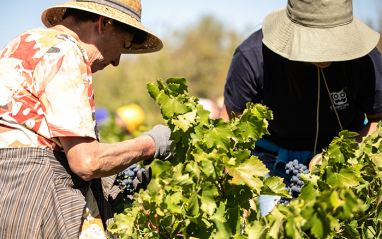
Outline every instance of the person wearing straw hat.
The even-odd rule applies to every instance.
[[[233,56],[227,77],[224,92],[224,105],[220,116],[226,120],[231,119],[231,111],[238,115],[242,113],[248,102],[261,103],[269,107],[273,112],[274,119],[270,121],[268,129],[270,134],[257,141],[253,154],[258,156],[270,171],[268,175],[285,177],[284,183],[288,184],[290,176],[285,172],[285,164],[295,159],[308,166],[310,160],[324,149],[340,131],[346,130],[360,133],[356,141],[361,142],[363,137],[373,132],[382,116],[382,62],[381,55],[376,47],[381,36],[353,16],[352,0],[289,0],[286,7],[273,11],[264,19],[262,28],[251,35],[237,48]],[[258,198],[261,216],[268,214],[277,202],[277,197],[262,195]],[[368,123],[364,125],[366,114]]]
[[[166,161],[171,157],[170,144],[170,129],[161,124],[133,139],[113,144],[100,143],[98,139],[92,83],[92,74],[110,65],[119,66],[121,54],[147,53],[159,51],[163,45],[161,40],[141,24],[141,0],[77,0],[56,5],[45,10],[42,14],[42,21],[47,28],[34,29],[21,34],[9,43],[0,53],[0,173],[1,177],[0,196],[0,238],[104,238],[111,235],[107,232],[106,227],[113,217],[112,205],[121,197],[118,187],[113,186],[116,174],[133,164],[145,160],[149,163],[154,157]]]

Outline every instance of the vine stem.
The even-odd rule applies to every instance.
[[[221,177],[218,181],[222,192],[222,198],[225,198],[225,192],[222,184],[222,180]]]
[[[150,214],[146,211],[142,203],[142,201],[140,195],[138,196],[139,198],[138,203],[140,204],[144,213],[148,220],[148,221],[153,229],[159,232],[167,239],[168,239],[167,235],[158,227],[153,224],[149,217]]]

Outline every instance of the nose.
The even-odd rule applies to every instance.
[[[115,67],[118,66],[120,62],[120,57],[122,56],[118,56],[118,58],[117,58],[110,63]]]

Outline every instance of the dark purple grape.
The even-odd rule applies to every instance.
[[[309,174],[310,172],[306,165],[302,164],[300,164],[298,160],[294,159],[293,161],[289,161],[285,166],[286,173],[291,176],[291,180],[290,178],[291,185],[287,187],[286,188],[287,192],[294,198],[296,198],[299,196],[301,188],[303,187],[303,181],[299,179],[301,174]],[[288,204],[289,203],[291,199],[286,198],[282,196],[278,203]]]
[[[141,184],[142,184],[141,180],[146,179],[145,183],[147,184],[147,176],[143,177],[142,178],[142,174],[146,175],[146,169],[141,167],[140,165],[134,164],[117,174],[116,180],[115,180],[114,184],[118,186],[121,190],[122,191],[128,195],[133,195],[135,191],[139,191],[139,189],[143,187]],[[141,186],[140,188],[134,186],[134,180],[138,180]],[[149,167],[145,167],[150,169],[147,173],[149,173],[151,178],[151,168]],[[138,173],[140,177],[139,180],[138,178]]]

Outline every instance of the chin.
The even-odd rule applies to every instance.
[[[325,68],[330,66],[332,62],[319,62],[317,63],[311,63],[315,65],[316,65],[316,66],[321,68]]]

